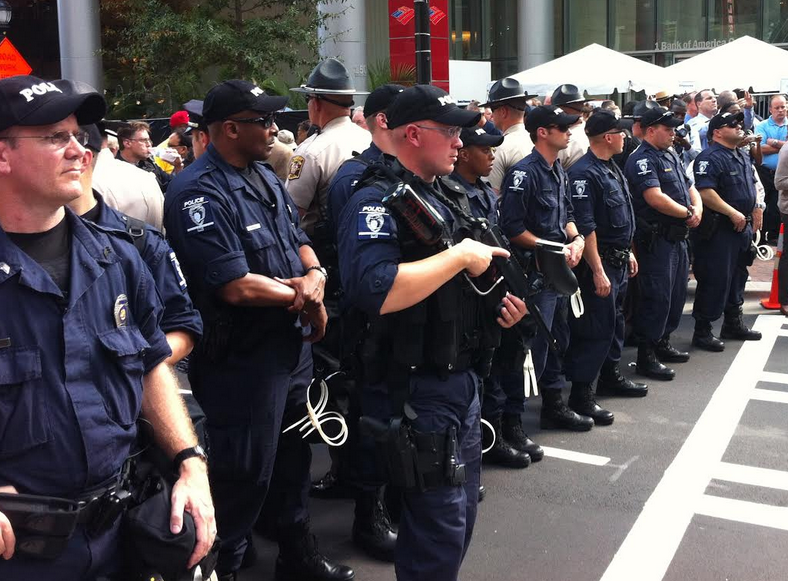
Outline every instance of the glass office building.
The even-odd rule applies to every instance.
[[[788,0],[556,0],[552,2],[532,0],[451,0],[450,5],[451,59],[466,60],[490,60],[494,79],[525,69],[522,52],[529,35],[537,34],[542,38],[543,52],[547,55],[552,48],[552,58],[559,57],[594,42],[660,65],[667,66],[733,39],[748,35],[776,45],[788,47]]]

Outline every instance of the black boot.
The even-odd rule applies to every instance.
[[[519,414],[504,414],[502,418],[501,431],[504,440],[514,448],[528,454],[532,462],[539,462],[544,456],[544,452],[542,448],[527,436],[522,427],[521,418]]]
[[[695,324],[695,328],[692,340],[693,345],[701,349],[712,352],[722,352],[725,347],[725,343],[713,335],[711,322],[703,320],[696,320]]]
[[[397,533],[393,529],[383,501],[383,488],[373,491],[365,490],[358,493],[356,497],[355,516],[352,533],[353,542],[372,557],[382,561],[393,562],[397,537]]]
[[[236,581],[237,577],[237,573],[235,572],[231,572],[233,573],[227,573],[219,575],[217,572],[217,577],[218,581]]]
[[[596,391],[596,395],[605,395],[625,397],[643,397],[647,395],[648,391],[648,386],[643,383],[634,382],[622,375],[618,363],[607,363],[603,365],[597,384]]]
[[[655,345],[655,353],[658,359],[662,362],[671,362],[680,363],[687,362],[691,355],[687,352],[681,352],[671,345],[669,336],[665,336]]]
[[[310,489],[310,496],[315,498],[326,499],[338,499],[353,498],[353,490],[343,482],[339,480],[338,476],[333,472],[329,470],[320,480],[312,482]]]
[[[741,307],[725,312],[723,324],[721,330],[720,337],[725,339],[746,340],[759,340],[763,337],[760,332],[751,330],[743,323],[742,311]]]
[[[479,486],[478,503],[482,502],[486,496],[486,489],[484,485],[480,484]]]
[[[588,431],[593,427],[594,423],[593,419],[584,415],[580,415],[570,409],[563,401],[560,390],[554,389],[542,390],[542,406],[540,418],[540,424],[542,429],[564,429],[572,431]]]
[[[587,416],[593,419],[595,425],[609,425],[613,423],[614,419],[614,414],[598,405],[593,397],[591,384],[586,382],[577,382],[573,381],[568,403],[568,407],[582,416]]]
[[[506,440],[503,434],[501,426],[501,418],[496,418],[490,422],[493,427],[495,435],[495,442],[491,449],[486,452],[482,458],[484,462],[512,468],[527,468],[531,463],[531,458],[529,454],[516,448]]]
[[[276,561],[275,576],[278,581],[349,581],[355,578],[354,571],[349,567],[333,563],[318,551],[316,538],[309,532],[306,522],[280,529],[279,540],[280,551]]]
[[[675,375],[674,370],[663,365],[657,358],[654,348],[654,342],[647,341],[641,341],[638,347],[638,353],[636,367],[636,372],[641,375],[664,381],[668,381],[673,379]]]

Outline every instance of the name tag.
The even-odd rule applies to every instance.
[[[246,230],[250,232],[261,228],[261,224],[260,223],[257,223],[253,224],[246,226]]]

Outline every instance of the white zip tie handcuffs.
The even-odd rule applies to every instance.
[[[307,393],[306,407],[308,415],[286,428],[283,433],[287,432],[298,427],[298,431],[302,433],[303,440],[316,430],[324,442],[330,446],[339,447],[346,442],[348,435],[348,429],[344,417],[337,411],[325,411],[328,401],[328,387],[326,382],[341,372],[338,371],[327,376],[324,380],[320,380],[320,397],[316,407],[311,406],[309,393],[316,379],[311,380]],[[322,429],[322,425],[330,421],[334,421],[340,424],[338,435],[332,437],[327,435]]]

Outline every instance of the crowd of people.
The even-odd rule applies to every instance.
[[[670,381],[691,355],[670,343],[685,306],[690,269],[696,280],[693,347],[719,353],[728,341],[759,340],[760,334],[744,325],[742,306],[756,231],[771,241],[788,214],[788,141],[785,96],[771,97],[769,119],[759,120],[747,91],[664,93],[636,102],[593,101],[568,82],[541,101],[511,77],[493,83],[486,102],[463,107],[437,86],[388,84],[362,94],[341,61],[326,58],[295,91],[307,97],[308,119],[293,132],[278,129],[275,118],[288,102],[245,80],[225,80],[172,116],[169,135],[154,148],[149,124],[137,120],[109,130],[102,96],[76,83],[15,76],[0,83],[0,296],[9,309],[0,319],[0,572],[3,579],[124,578],[125,517],[106,508],[143,502],[124,477],[144,420],[152,428],[155,443],[171,463],[165,522],[176,537],[192,522],[182,571],[198,565],[230,581],[255,560],[253,530],[279,542],[276,579],[342,581],[354,579],[354,571],[322,554],[309,527],[309,496],[355,498],[353,542],[376,559],[393,562],[398,580],[455,580],[470,543],[483,490],[481,462],[520,470],[543,459],[544,451],[523,429],[525,406],[540,405],[540,428],[582,432],[614,423],[615,413],[598,404],[596,395],[643,398],[649,386],[623,376],[620,362],[625,341],[637,346],[636,374],[651,380]],[[331,449],[331,470],[317,482],[310,482],[312,446],[293,425],[306,417],[323,431],[313,407],[318,384],[326,386],[331,407],[343,415],[348,442]],[[73,501],[75,522],[67,537],[46,530],[43,542],[11,506],[13,498]],[[788,270],[780,268],[780,310],[788,317]],[[199,405],[185,408],[173,368]],[[204,416],[199,435],[189,420]]]

